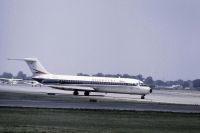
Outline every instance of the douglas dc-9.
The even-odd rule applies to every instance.
[[[136,79],[124,78],[112,78],[104,77],[84,76],[77,76],[61,75],[57,75],[49,73],[41,64],[38,59],[34,58],[24,58],[22,59],[8,59],[11,60],[18,60],[25,61],[33,74],[32,79],[37,81],[42,84],[53,88],[64,90],[72,90],[74,95],[79,95],[79,91],[83,91],[85,96],[89,96],[90,93],[93,92],[116,93],[131,94],[141,95],[141,99],[144,99],[146,94],[152,93],[152,89],[141,81]]]

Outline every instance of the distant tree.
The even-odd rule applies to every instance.
[[[200,79],[197,79],[193,81],[193,87],[197,88],[200,87]]]
[[[123,74],[123,76],[121,77],[126,78],[131,78],[131,76],[127,74]]]
[[[4,72],[1,76],[1,77],[6,78],[13,78],[13,77],[12,73]]]
[[[190,85],[189,81],[184,81],[183,84],[183,88],[190,87]]]
[[[95,76],[100,77],[104,77],[104,74],[100,73],[96,73],[98,74],[92,75]]]
[[[21,71],[19,71],[16,77],[16,78],[21,79],[26,79],[27,78],[26,74],[25,74]]]
[[[189,80],[187,81],[189,85],[189,88],[193,88],[193,81]]]
[[[155,83],[155,85],[160,86],[165,86],[165,82],[161,80],[156,80]]]
[[[108,77],[113,77],[113,75],[111,74],[106,74],[103,76]]]
[[[153,84],[154,82],[152,77],[150,76],[146,78],[144,82],[146,84]]]
[[[155,86],[153,78],[150,76],[146,78],[144,82],[146,84],[152,88],[156,87]]]
[[[117,78],[118,76],[117,75],[119,74],[107,74],[103,76],[110,77]]]
[[[174,85],[182,85],[183,87],[184,81],[180,79],[176,81],[174,81]]]
[[[118,77],[124,77],[120,74],[115,75]]]
[[[143,75],[140,74],[136,76],[136,79],[143,81],[144,80]]]
[[[90,76],[88,74],[78,73],[77,76]]]
[[[130,78],[135,79],[137,79],[137,77],[132,75],[131,74]]]
[[[165,84],[165,86],[171,86],[176,84],[175,81],[166,81]]]

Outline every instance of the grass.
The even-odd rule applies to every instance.
[[[0,108],[0,132],[5,132],[10,133],[14,132],[21,133],[21,132],[28,133],[36,133],[34,132],[45,133],[49,132],[52,133],[58,133],[62,132],[73,133],[109,133],[155,133],[200,133],[200,114],[171,113],[149,112],[140,112],[118,111],[94,110],[75,110],[53,109],[45,109],[23,108]]]

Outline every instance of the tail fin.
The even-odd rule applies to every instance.
[[[34,58],[25,58],[21,59],[7,59],[10,60],[16,60],[25,61],[29,67],[31,71],[33,74],[34,75],[49,74],[49,73],[41,64],[38,59]]]

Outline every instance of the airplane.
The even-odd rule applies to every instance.
[[[20,81],[23,81],[23,79],[19,79],[9,78],[0,78],[0,80],[2,83],[6,83],[12,85],[16,84]]]
[[[65,90],[69,90],[73,91],[73,95],[79,95],[79,91],[83,91],[85,96],[89,96],[91,92],[115,93],[130,94],[132,94],[141,95],[141,99],[145,99],[145,95],[152,93],[152,89],[141,81],[136,79],[124,78],[115,78],[101,77],[85,76],[81,76],[61,75],[57,75],[49,73],[42,65],[37,58],[24,58],[22,59],[7,59],[10,60],[14,60],[25,61],[29,67],[33,75],[32,74],[32,79],[46,86],[51,87],[57,89]]]

